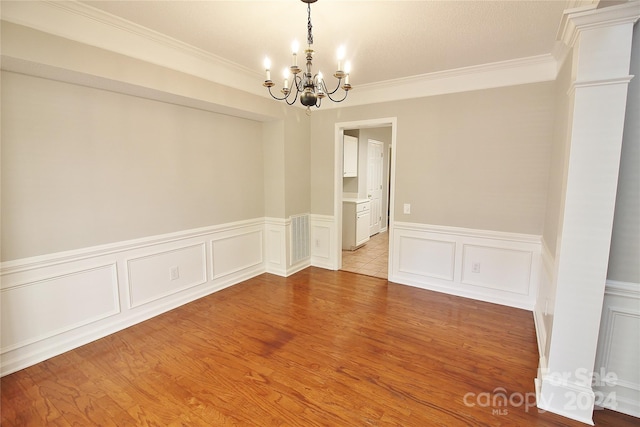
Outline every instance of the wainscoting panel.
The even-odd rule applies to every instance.
[[[640,352],[640,284],[608,281],[605,289],[605,293],[596,361],[594,370],[601,378],[607,375],[616,379],[608,384],[604,381],[596,382],[593,388],[596,393],[596,403],[603,407],[625,413],[640,418],[640,360],[638,356]]]
[[[311,215],[305,213],[291,216],[287,219],[269,218],[265,218],[266,244],[266,271],[275,274],[286,277],[295,273],[311,265],[310,246],[310,239]]]
[[[9,286],[2,289],[1,308],[2,354],[16,349],[77,328],[116,314],[120,312],[115,263],[84,270],[71,271],[66,274]]]
[[[213,280],[253,267],[263,264],[264,260],[263,255],[263,233],[261,229],[249,231],[231,236],[222,237],[211,241],[213,270]]]
[[[128,260],[127,265],[129,288],[129,307],[134,308],[141,305],[195,286],[203,284],[207,281],[205,243],[199,243],[190,246],[168,250],[154,254]]]
[[[390,281],[505,305],[532,310],[536,301],[540,261],[540,250],[541,245],[539,236],[409,223],[396,223],[391,228]]]
[[[525,296],[529,294],[530,277],[533,252],[474,245],[463,245],[463,254],[462,283],[475,286],[520,294]]]
[[[442,279],[448,281],[454,281],[454,266],[456,246],[456,241],[451,241],[430,239],[414,231],[404,230],[397,233],[398,272],[428,278]]]
[[[286,233],[287,221],[283,219],[273,218],[267,218],[265,221],[265,229],[266,271],[275,274],[282,276],[286,276],[287,264],[287,245]]]
[[[310,228],[311,250],[311,265],[332,270],[337,270],[337,261],[335,258],[335,250],[336,244],[333,240],[335,225],[333,216],[319,215],[310,215]]]
[[[2,346],[0,350],[0,374],[5,375],[85,344],[257,275],[265,272],[264,249],[265,218],[242,221],[99,246],[6,262],[0,265],[1,293]]]

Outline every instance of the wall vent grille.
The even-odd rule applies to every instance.
[[[306,259],[310,257],[310,244],[309,221],[309,215],[307,214],[291,216],[291,265]]]

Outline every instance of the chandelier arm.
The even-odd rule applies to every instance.
[[[297,99],[298,93],[296,89],[296,93],[291,103],[289,100],[290,94],[293,92],[290,92],[286,95],[282,97],[278,97],[273,94],[271,88],[272,87],[268,87],[269,92],[272,97],[273,98],[279,101],[283,100],[289,105],[293,105]]]
[[[348,93],[348,91],[344,91],[344,97],[343,95],[342,99],[334,99],[331,95],[336,92],[335,91],[330,94],[328,93],[326,94],[329,99],[334,102],[340,102],[344,101],[347,97]]]
[[[296,95],[304,90],[304,83],[302,78],[300,75],[296,75],[294,78],[293,86],[296,88]]]
[[[325,87],[325,91],[328,96],[331,95],[335,94],[340,88],[340,83],[341,85],[342,79],[340,78],[338,78],[338,81],[336,87],[333,91],[330,91],[326,90],[326,84],[324,85]]]

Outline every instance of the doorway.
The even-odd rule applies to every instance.
[[[366,132],[375,128],[385,128],[390,131],[391,137],[387,149],[383,143],[381,157],[385,160],[385,152],[389,153],[388,161],[383,161],[380,168],[384,170],[382,177],[384,181],[378,209],[379,213],[377,226],[372,218],[370,232],[377,228],[380,234],[376,240],[372,239],[368,249],[371,252],[385,253],[386,268],[381,267],[375,275],[379,277],[384,273],[388,278],[392,261],[392,248],[393,216],[393,207],[395,179],[395,154],[397,150],[390,148],[397,144],[396,137],[396,117],[351,122],[335,123],[335,150],[334,154],[335,164],[334,191],[334,215],[335,221],[334,240],[337,244],[335,248],[336,271],[343,268],[342,238],[343,216],[342,207],[343,203],[343,137],[345,132],[357,130]],[[367,198],[368,182],[364,181],[361,185],[361,196]],[[365,252],[361,249],[367,248],[367,243],[357,251]],[[369,139],[365,139],[364,143],[366,148]],[[377,259],[375,264],[380,265],[381,261]],[[388,192],[384,189],[388,181]],[[344,256],[349,259],[350,253]],[[365,147],[366,155],[368,151]],[[366,157],[362,160],[367,161]],[[374,267],[373,263],[370,267]]]
[[[384,231],[373,235],[365,245],[354,251],[342,250],[342,265],[341,270],[359,274],[388,279],[389,234],[388,232]]]
[[[384,159],[384,142],[368,139],[367,144],[367,156],[368,160],[367,167],[367,197],[370,201],[370,214],[369,235],[373,236],[379,233],[382,229],[383,209],[383,193]]]

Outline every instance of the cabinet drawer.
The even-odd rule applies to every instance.
[[[361,203],[357,203],[356,206],[356,211],[357,213],[367,211],[371,210],[370,209],[370,203],[368,202],[365,202]]]

